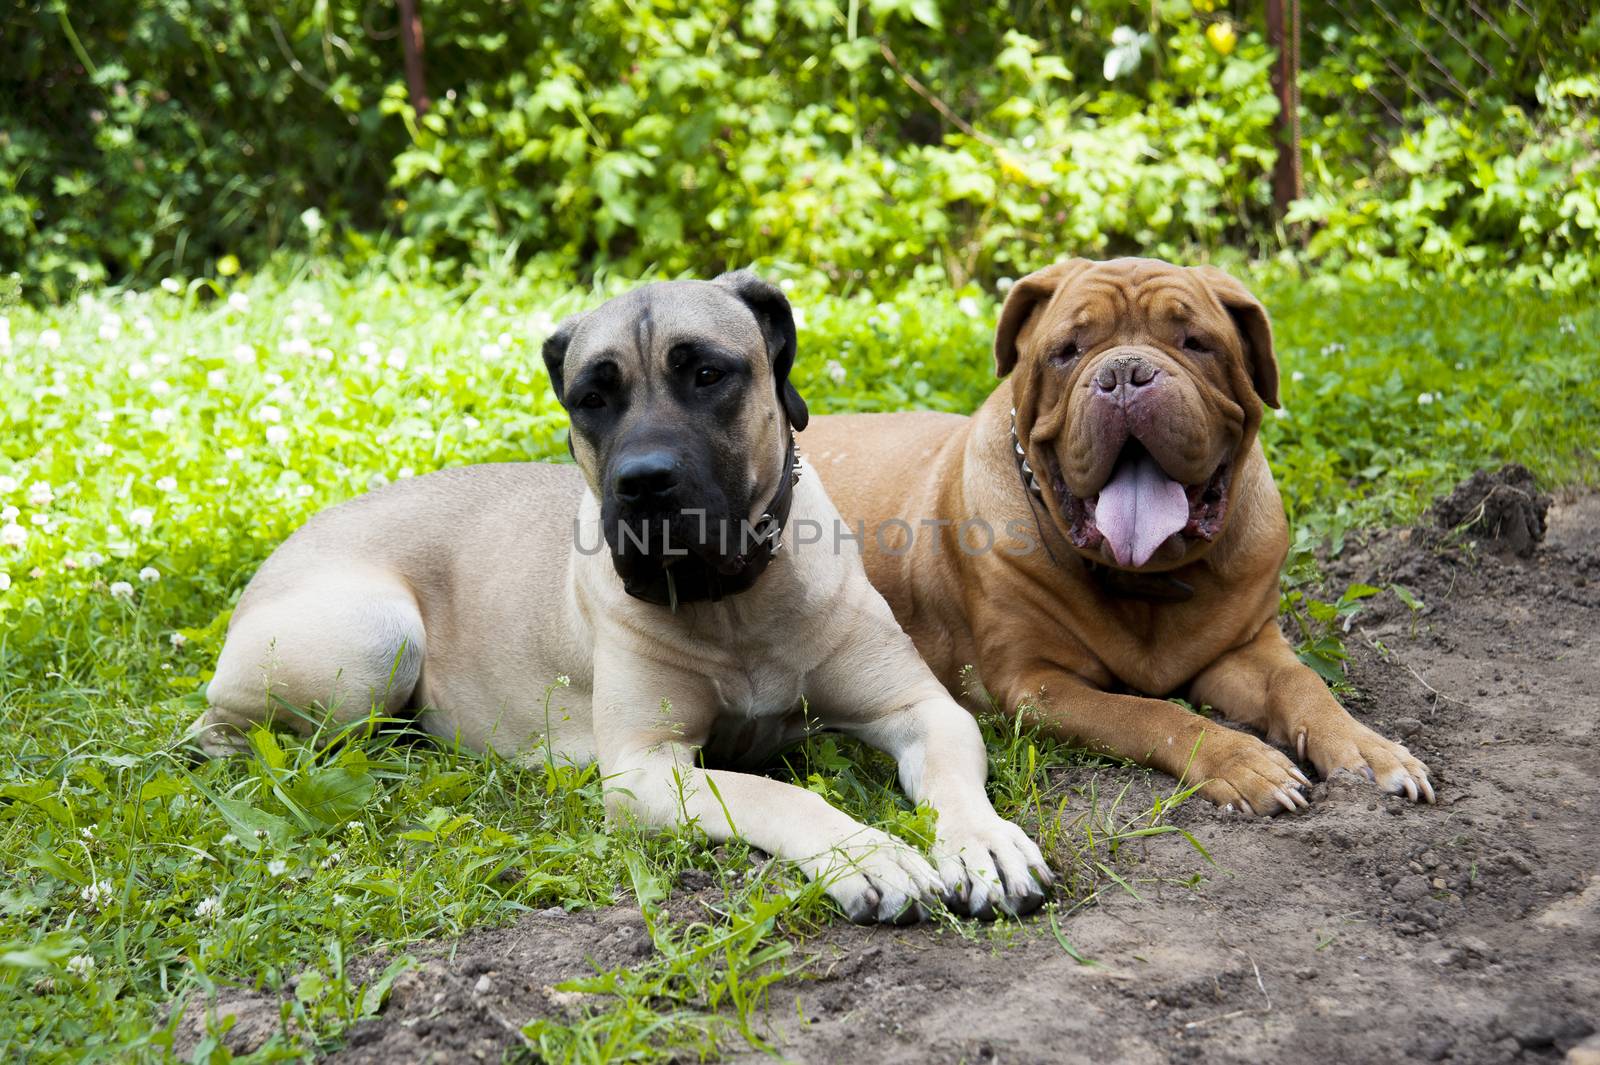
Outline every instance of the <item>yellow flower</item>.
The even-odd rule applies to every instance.
[[[1223,56],[1229,55],[1234,50],[1237,40],[1236,33],[1230,22],[1220,21],[1209,24],[1205,31],[1205,36],[1214,49]]]
[[[224,277],[230,277],[236,275],[242,267],[239,260],[234,254],[227,254],[218,259],[216,266],[217,272]]]

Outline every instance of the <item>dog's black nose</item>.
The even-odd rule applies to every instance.
[[[614,472],[613,489],[618,499],[626,503],[659,502],[671,497],[678,483],[676,457],[669,452],[656,450],[624,457],[618,462]]]

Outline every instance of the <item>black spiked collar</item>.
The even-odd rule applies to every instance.
[[[1015,407],[1010,410],[1011,441],[1020,477],[1043,544],[1051,559],[1060,567],[1063,561],[1050,546],[1049,541],[1053,539],[1061,544],[1067,557],[1077,558],[1098,587],[1107,595],[1158,603],[1188,601],[1195,594],[1192,585],[1166,573],[1140,573],[1123,570],[1082,558],[1074,553],[1056,528],[1044,500],[1043,492],[1028,459],[1017,430]]]
[[[628,595],[645,602],[670,607],[674,612],[680,604],[717,601],[750,589],[782,546],[782,536],[793,502],[794,487],[800,477],[799,456],[791,429],[778,489],[753,527],[754,533],[745,552],[732,560],[726,571],[695,555],[676,556],[624,579],[624,588]]]

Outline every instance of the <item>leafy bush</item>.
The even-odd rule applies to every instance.
[[[247,1],[26,0],[1,12],[0,261],[18,268],[30,293],[56,299],[98,280],[220,274],[277,248],[331,248],[361,260],[379,249],[449,277],[498,255],[538,263],[547,274],[715,270],[761,260],[811,269],[843,289],[892,287],[915,275],[962,283],[1016,275],[1063,254],[1268,255],[1288,247],[1269,210],[1275,109],[1255,5],[1083,2],[1064,14],[1051,6],[906,0],[661,3],[472,0],[424,7],[430,113],[416,115],[401,80],[397,18],[390,6],[335,0]],[[1307,4],[1305,99],[1309,193],[1291,217],[1308,228],[1310,257],[1362,275],[1489,272],[1566,290],[1595,273],[1595,86],[1590,58],[1600,50],[1600,15],[1543,0],[1480,23],[1406,11],[1398,34],[1376,6]]]

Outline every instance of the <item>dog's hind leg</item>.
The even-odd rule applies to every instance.
[[[249,752],[248,731],[256,724],[282,724],[304,735],[365,719],[372,713],[393,714],[406,706],[419,679],[426,648],[422,616],[410,588],[387,572],[355,565],[300,573],[291,581],[248,590],[230,626],[214,677],[207,688],[208,709],[190,728],[190,739],[209,757]]]

